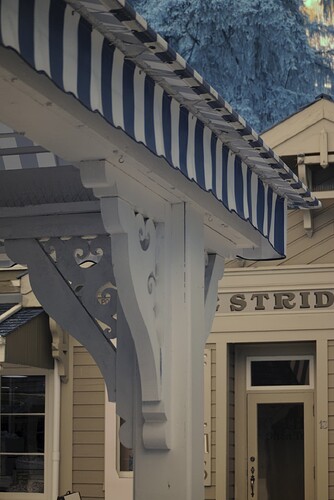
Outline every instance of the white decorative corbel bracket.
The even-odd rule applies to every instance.
[[[305,154],[299,154],[297,157],[298,172],[298,176],[303,183],[309,186],[311,183],[311,179],[309,174],[308,167],[305,162]],[[303,223],[304,229],[308,237],[311,238],[313,234],[313,216],[310,209],[302,209],[303,219]],[[320,164],[324,167],[324,162]],[[326,153],[327,155],[327,149],[325,148]],[[322,154],[320,152],[320,157]]]
[[[79,277],[78,262],[65,265],[65,261],[75,258],[78,243],[73,245],[70,240],[64,240],[55,239],[50,246],[35,239],[17,240],[6,240],[5,245],[7,254],[16,262],[27,265],[33,291],[46,312],[60,325],[86,347],[94,358],[102,373],[108,390],[108,394],[111,401],[115,400],[116,368],[116,354],[114,346],[99,324],[98,318],[100,314],[98,310],[105,300],[107,304],[111,296],[105,296],[106,286],[101,286],[99,290],[88,285],[87,292],[82,284],[92,284],[92,280],[86,279],[81,276],[80,281],[76,282],[75,278]],[[104,283],[113,279],[112,273],[106,273],[107,267],[101,266],[102,274],[98,273]],[[88,309],[89,296],[97,291],[97,304],[93,311]],[[75,268],[70,279],[62,274],[66,266],[69,270]],[[68,241],[73,252],[63,252],[59,249],[67,246],[66,241]],[[107,260],[111,268],[110,256]],[[107,294],[113,293],[111,289]],[[82,250],[82,244],[78,247]],[[101,243],[97,246],[101,248]]]
[[[49,323],[50,329],[52,336],[52,355],[54,359],[58,361],[58,368],[59,374],[63,383],[68,383],[68,367],[69,369],[68,351],[69,347],[68,342],[68,333],[63,330],[56,322],[53,318],[49,317]]]
[[[130,205],[119,197],[101,198],[101,209],[104,225],[110,235],[113,260],[113,268],[117,286],[118,296],[131,333],[136,353],[140,376],[142,397],[142,411],[144,420],[143,435],[145,447],[150,448],[168,449],[168,404],[165,395],[164,385],[168,384],[168,373],[163,373],[164,365],[163,338],[164,334],[161,317],[163,313],[163,309],[158,297],[162,291],[157,292],[157,287],[163,287],[159,264],[162,264],[161,254],[164,231],[164,223],[155,224],[151,219],[146,219],[140,214],[135,212]]]
[[[101,207],[104,224],[110,235],[113,259],[113,267],[116,280],[118,294],[126,317],[133,335],[142,381],[142,395],[143,401],[159,401],[161,396],[160,365],[160,348],[156,331],[156,319],[155,310],[156,306],[155,291],[157,277],[156,260],[156,228],[152,220],[145,220],[142,215],[135,213],[129,204],[120,199],[121,198],[102,198]]]

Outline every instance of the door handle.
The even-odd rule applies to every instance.
[[[254,492],[255,476],[254,477],[255,468],[253,467],[251,467],[250,472],[251,470],[250,483],[251,493],[251,497],[254,497]]]

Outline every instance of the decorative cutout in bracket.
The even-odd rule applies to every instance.
[[[61,274],[65,277],[73,291],[91,316],[95,318],[107,338],[116,338],[117,292],[115,279],[112,267],[110,237],[104,235],[93,237],[54,238],[39,240],[45,251],[50,257]]]
[[[6,250],[9,256],[13,261],[27,265],[32,288],[36,297],[45,310],[64,330],[68,332],[82,344],[86,347],[95,360],[104,378],[108,392],[109,400],[115,402],[116,394],[116,353],[115,347],[100,326],[93,314],[98,315],[95,310],[91,312],[80,298],[87,300],[90,292],[85,288],[92,286],[92,292],[96,298],[97,292],[105,282],[114,281],[111,266],[111,260],[106,258],[106,268],[99,268],[96,279],[82,280],[80,268],[74,257],[77,253],[72,250],[82,247],[81,239],[73,238],[71,244],[65,245],[64,241],[72,240],[50,239],[42,242],[35,239],[6,240]],[[109,241],[106,237],[106,256],[110,250]],[[79,284],[85,285],[80,288],[81,296],[77,295]],[[69,252],[69,256],[63,251],[66,247]],[[112,307],[117,307],[116,299]]]

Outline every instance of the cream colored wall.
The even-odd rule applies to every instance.
[[[205,500],[216,500],[216,352],[215,345],[209,345],[205,346],[211,350],[211,486],[205,487]]]
[[[329,264],[334,262],[334,233],[333,229],[334,219],[334,192],[333,195],[333,200],[322,200],[322,208],[312,212],[314,227],[313,236],[310,238],[306,233],[303,226],[303,211],[299,210],[293,210],[288,212],[288,243],[287,258],[282,260],[260,262],[240,260],[236,259],[229,261],[226,265],[227,268],[232,268],[241,267],[246,268],[250,267],[254,268],[265,267],[283,267],[295,265]]]
[[[61,386],[61,451],[60,474],[60,493],[64,494],[67,490],[80,492],[83,500],[96,500],[105,498],[104,489],[104,438],[105,388],[102,376],[93,359],[82,346],[70,336],[69,341],[69,366],[68,381]]]
[[[104,498],[104,423],[105,401],[105,388],[103,379],[99,370],[93,360],[84,347],[75,344],[73,355],[73,480],[73,490],[80,492],[83,500],[95,500]]]
[[[316,434],[315,460],[316,464],[316,500],[327,498],[327,484],[329,479],[329,499],[334,500],[334,375],[334,307],[320,308],[281,310],[268,309],[264,311],[245,310],[240,312],[226,312],[219,309],[214,319],[212,331],[209,341],[219,347],[223,355],[216,361],[223,378],[224,369],[231,371],[231,363],[224,353],[230,344],[288,342],[315,342],[317,355],[316,362],[315,408]],[[282,291],[290,291],[295,293],[297,299],[299,290],[334,290],[334,263],[329,265],[317,264],[312,265],[282,266],[269,269],[252,267],[227,270],[219,288],[219,303],[229,299],[231,294],[242,292],[246,294],[257,291],[272,293]],[[229,454],[229,482],[233,487],[233,458],[230,446],[230,442],[220,430],[217,442],[217,463],[224,463],[224,455]],[[228,411],[221,405],[220,415],[216,414],[221,424],[216,423],[216,429],[221,425],[226,415],[226,421],[230,418],[231,407],[227,405]],[[217,490],[217,498],[224,494],[224,483]],[[228,386],[231,402],[233,388],[230,377]],[[329,368],[327,372],[327,342],[332,347],[328,350]],[[222,469],[217,468],[217,478],[221,476]],[[228,498],[233,499],[233,493],[228,490]],[[328,376],[329,389],[327,393],[327,378]],[[320,422],[324,423],[320,429]]]

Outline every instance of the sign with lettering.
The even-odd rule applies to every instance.
[[[219,293],[218,298],[217,313],[250,312],[273,311],[291,311],[316,309],[314,310],[334,309],[334,289],[328,290],[313,290],[291,291],[285,291],[237,292],[232,294],[226,293]]]

